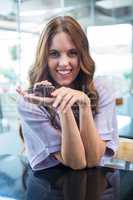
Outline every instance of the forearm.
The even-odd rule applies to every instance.
[[[105,151],[105,147],[106,145],[104,141],[102,141],[102,140],[96,129],[92,114],[91,109],[87,104],[86,106],[80,107],[80,133],[83,143],[85,149],[85,153],[86,157],[87,166],[93,166],[97,165]]]
[[[85,152],[83,144],[78,127],[77,126],[74,116],[71,109],[70,109],[65,113],[60,113],[60,117],[61,123],[62,132],[61,151],[62,158],[64,162],[67,165],[73,168],[73,169],[77,169],[84,168],[86,165]]]

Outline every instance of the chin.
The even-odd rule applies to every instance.
[[[71,82],[62,82],[58,83],[60,86],[68,87],[73,83]]]

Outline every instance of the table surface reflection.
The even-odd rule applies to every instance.
[[[128,200],[132,199],[133,195],[133,171],[127,171],[125,170],[106,167],[100,167],[82,170],[76,171],[72,170],[61,165],[45,170],[34,172],[31,170],[24,157],[20,156],[16,157],[9,155],[0,155],[0,200],[12,199],[23,200],[90,200]]]

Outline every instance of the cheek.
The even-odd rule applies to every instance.
[[[73,65],[73,68],[76,74],[78,72],[80,67],[79,62],[77,58],[75,58],[70,61],[71,65],[72,67]]]
[[[74,59],[72,64],[75,68],[75,71],[78,73],[80,69],[80,62],[78,58],[76,59]]]
[[[54,68],[57,64],[58,63],[56,59],[50,59],[49,58],[48,63],[49,68]]]
[[[51,59],[53,60],[49,59],[48,62],[48,67],[51,74],[53,74],[55,69],[58,64],[57,60]]]

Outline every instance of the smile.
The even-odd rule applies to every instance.
[[[72,71],[72,69],[68,69],[70,70],[57,70],[58,73],[62,75],[66,75],[71,73]]]

